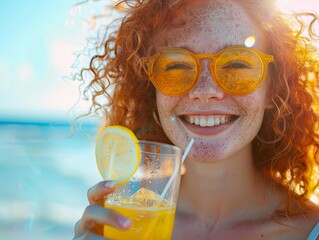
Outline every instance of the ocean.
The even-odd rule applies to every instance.
[[[88,203],[86,196],[88,188],[101,180],[95,162],[95,155],[94,151],[97,126],[93,124],[83,125],[81,129],[77,129],[71,136],[70,125],[65,122],[36,122],[0,121],[0,239],[9,240],[40,240],[73,239],[73,226],[81,216]]]

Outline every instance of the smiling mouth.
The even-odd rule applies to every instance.
[[[212,116],[196,115],[188,116],[190,115],[186,116],[181,116],[181,119],[193,125],[199,126],[202,127],[210,127],[222,125],[235,120],[240,117],[238,116]]]

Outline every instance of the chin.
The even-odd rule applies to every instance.
[[[213,154],[202,153],[204,152],[198,154],[190,153],[188,159],[195,162],[204,163],[218,163],[223,161],[227,158],[220,156],[216,155],[218,154],[211,155]]]

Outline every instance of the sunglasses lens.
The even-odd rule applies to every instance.
[[[213,64],[215,75],[215,80],[217,83],[224,91],[234,95],[242,95],[250,93],[258,88],[262,82],[264,73],[264,69],[263,63],[259,56],[252,51],[245,49],[231,49],[221,54],[216,60],[215,64]]]
[[[197,71],[196,61],[186,52],[174,50],[170,50],[162,53],[159,57],[157,57],[153,65],[152,74],[151,79],[156,88],[165,94],[172,96],[176,96],[181,95],[185,93],[191,89],[195,83]]]
[[[259,54],[253,50],[241,48],[230,48],[212,59],[211,70],[214,80],[223,91],[233,95],[244,95],[255,91],[261,84],[264,78],[266,66],[264,64]],[[196,61],[192,55],[186,51],[176,49],[178,50],[167,50],[158,55],[152,66],[150,79],[158,90],[167,95],[174,96],[178,96],[184,94],[194,87],[198,73],[198,67]],[[272,59],[267,60],[272,62]]]

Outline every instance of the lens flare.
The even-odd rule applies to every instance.
[[[319,205],[319,199],[317,195],[313,194],[312,196],[311,194],[310,200],[314,203],[318,205]]]
[[[253,47],[255,45],[256,41],[256,40],[255,36],[250,36],[246,38],[245,41],[244,45],[249,48]]]

